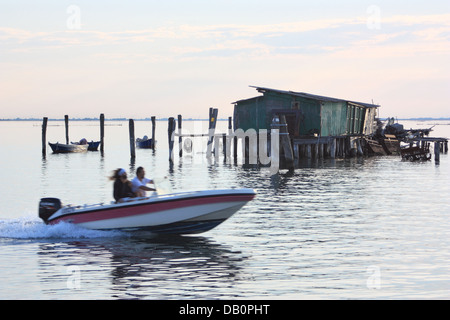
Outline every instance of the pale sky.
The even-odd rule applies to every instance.
[[[31,117],[97,117],[104,112],[107,118],[116,117],[134,118],[175,116],[207,118],[209,107],[219,108],[219,117],[233,116],[233,101],[260,95],[250,85],[303,92],[381,105],[380,117],[450,117],[450,1],[360,1],[236,0],[94,1],[89,0],[53,1],[0,0],[0,118]]]

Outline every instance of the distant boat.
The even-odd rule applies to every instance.
[[[71,144],[76,145],[88,145],[88,151],[98,151],[98,148],[101,142],[100,141],[96,141],[86,142],[88,141],[84,138],[77,142],[71,142]]]
[[[77,144],[63,144],[56,142],[58,143],[49,143],[50,146],[54,154],[55,153],[72,153],[83,152],[87,152],[89,145],[87,144],[83,145]]]
[[[141,139],[142,138],[137,138],[136,141],[137,147],[143,149],[154,149],[155,145],[155,144],[153,141],[153,139],[149,139],[147,136],[145,136]]]

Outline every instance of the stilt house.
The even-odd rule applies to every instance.
[[[262,129],[270,130],[273,117],[277,115],[285,115],[290,137],[297,138],[316,136],[326,137],[331,136],[335,137],[352,136],[366,136],[375,133],[376,127],[376,117],[378,105],[334,98],[300,92],[286,91],[261,87],[251,86],[263,95],[234,102],[234,130],[241,128],[245,131],[252,128],[258,131]]]

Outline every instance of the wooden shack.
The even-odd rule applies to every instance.
[[[281,114],[285,115],[291,138],[314,136],[336,136],[359,135],[372,135],[376,129],[376,113],[379,105],[364,103],[316,95],[300,92],[286,91],[261,87],[251,86],[264,95],[234,102],[234,130],[241,128],[245,131],[251,128],[256,130],[263,129],[270,129],[273,117]]]
[[[314,155],[321,156],[326,154],[331,157],[340,156],[345,156],[351,152],[362,154],[362,145],[364,141],[364,137],[373,135],[376,131],[377,127],[376,117],[378,105],[317,95],[307,93],[281,90],[251,86],[263,95],[234,102],[234,130],[241,129],[245,131],[254,128],[257,132],[262,129],[270,130],[274,118],[283,115],[286,120],[288,131],[295,157],[299,158],[303,153],[310,157]]]

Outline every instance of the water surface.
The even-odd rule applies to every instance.
[[[172,166],[168,161],[167,138],[167,123],[157,121],[158,150],[138,150],[135,161],[130,160],[127,122],[107,122],[104,154],[93,152],[83,154],[53,155],[49,149],[44,159],[41,154],[41,128],[39,122],[0,122],[1,167],[5,183],[1,186],[0,231],[0,299],[450,299],[450,222],[450,168],[448,155],[442,155],[438,165],[431,161],[420,163],[403,162],[397,157],[385,157],[303,161],[294,173],[283,171],[270,177],[269,168],[243,167],[239,158],[237,164],[205,159],[206,141],[194,144],[194,149],[180,158],[176,155]],[[249,187],[257,189],[258,197],[227,221],[212,231],[196,236],[172,237],[134,236],[128,233],[89,231],[70,225],[45,226],[37,217],[37,208],[40,197],[54,196],[73,204],[108,202],[112,200],[112,183],[107,179],[113,169],[123,166],[133,177],[136,167],[143,165],[149,176],[155,178],[161,192],[214,188]],[[70,135],[73,141],[83,138],[96,140],[100,132],[96,122],[71,122]],[[48,140],[64,142],[64,122],[49,122]],[[150,135],[151,122],[135,121],[136,136]],[[450,124],[441,120],[434,129],[433,136],[450,136]],[[182,123],[190,132],[207,129],[207,122],[186,122]],[[406,122],[405,127],[425,128],[437,123],[433,122]],[[220,130],[225,131],[227,122],[219,122]]]

